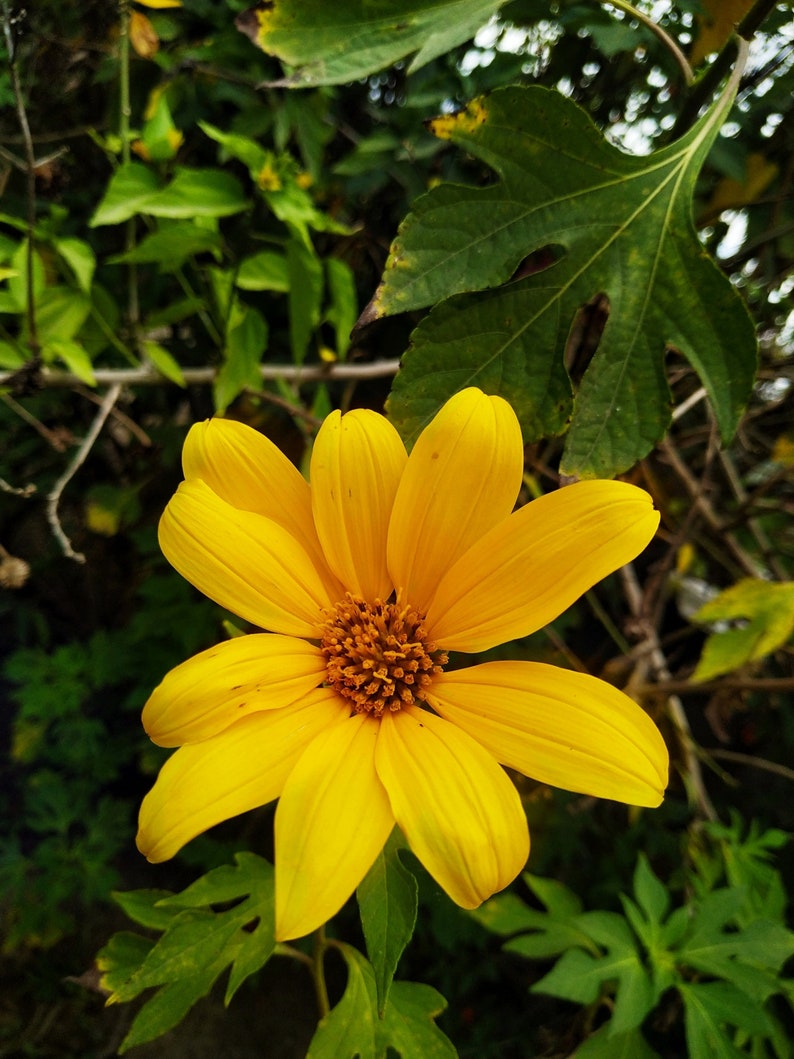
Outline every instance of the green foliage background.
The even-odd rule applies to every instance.
[[[244,0],[185,0],[182,7],[39,0],[34,17],[1,2],[0,129],[0,675],[3,766],[0,784],[0,1054],[29,1056],[206,1054],[296,1056],[479,1056],[789,1056],[793,1035],[789,923],[794,595],[792,380],[794,225],[792,115],[794,29],[788,4],[731,4],[754,44],[746,67],[724,36],[687,86],[671,49],[643,23],[591,0],[418,0],[377,5],[284,0],[269,18],[246,13]],[[613,576],[546,631],[510,647],[510,655],[587,668],[635,694],[662,727],[676,766],[665,806],[645,815],[518,781],[534,837],[530,872],[472,916],[455,909],[394,840],[329,933],[330,1014],[317,1026],[309,976],[276,951],[268,933],[271,812],[267,808],[194,841],[170,866],[145,865],[133,847],[136,808],[164,758],[144,737],[137,715],[167,669],[224,636],[224,616],[169,569],[156,548],[156,520],[180,478],[179,449],[189,424],[219,411],[262,429],[302,466],[318,421],[333,407],[385,407],[408,441],[452,391],[473,383],[513,401],[528,440],[524,500],[571,476],[626,474],[651,492],[664,518],[659,538],[637,564],[637,585]],[[719,3],[639,3],[686,53],[701,45]],[[114,384],[115,404],[83,463],[72,462]],[[74,560],[54,530],[52,496]]]

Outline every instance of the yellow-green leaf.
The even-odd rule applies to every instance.
[[[738,623],[730,627],[713,632],[706,642],[699,662],[693,675],[694,681],[705,681],[737,669],[750,662],[757,661],[785,644],[794,632],[794,582],[773,583],[750,578],[742,580],[703,606],[692,618],[699,623]]]

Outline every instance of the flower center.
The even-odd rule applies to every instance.
[[[347,597],[336,605],[324,626],[321,649],[326,659],[327,683],[351,702],[355,713],[368,712],[379,718],[386,709],[394,711],[424,699],[434,675],[440,672],[449,657],[427,638],[422,616],[410,606],[376,600],[371,604],[348,593]]]

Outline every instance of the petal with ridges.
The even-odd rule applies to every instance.
[[[427,712],[411,707],[382,717],[375,764],[390,799],[394,815],[413,852],[454,901],[464,908],[473,908],[510,883],[523,868],[529,852],[529,837],[525,815],[516,788],[492,756],[455,726]]]
[[[366,599],[388,599],[393,589],[386,564],[386,539],[394,498],[407,458],[404,446],[394,427],[382,416],[370,410],[358,409],[342,416],[337,410],[325,419],[313,447],[310,472],[312,507],[316,528],[328,565],[351,593]]]
[[[337,601],[330,595],[315,566],[303,548],[282,526],[257,514],[236,509],[224,501],[202,480],[193,479],[181,483],[160,520],[159,539],[162,552],[178,572],[208,597],[245,620],[271,631],[314,638],[321,636],[322,612]]]
[[[365,714],[349,717],[344,724],[322,735],[307,747],[285,784],[275,815],[276,938],[282,941],[306,935],[326,922],[342,907],[371,866],[393,829],[394,821],[388,799],[373,766],[380,724]]]
[[[643,489],[618,481],[584,481],[563,488],[529,503],[482,537],[445,575],[427,613],[427,635],[447,650],[480,651],[531,633],[552,621],[598,581],[637,556],[652,539],[660,520],[650,497]]]
[[[277,522],[285,528],[311,552],[318,547],[311,511],[310,487],[298,470],[274,443],[256,430],[240,422],[216,418],[193,425],[187,435],[181,456],[185,479],[198,478],[206,482],[214,492],[233,507],[262,515]]]
[[[642,806],[656,806],[661,802],[668,778],[668,752],[658,729],[639,705],[622,692],[595,677],[536,662],[509,661],[487,663],[459,671],[442,673],[434,680],[428,700],[439,714],[469,734],[505,765],[539,781],[565,789]]]
[[[152,694],[144,707],[142,718],[144,728],[151,739],[160,746],[171,747],[207,739],[254,712],[285,707],[306,695],[321,683],[325,672],[325,660],[318,648],[302,639],[274,634],[255,634],[237,637],[201,652],[171,670]]]
[[[181,747],[164,765],[153,788],[143,800],[139,816],[138,849],[152,862],[160,862],[173,856],[192,838],[218,823],[265,804],[278,797],[291,770],[308,744],[321,733],[329,733],[347,718],[347,712],[331,689],[316,689],[300,703],[282,709],[254,714],[238,722],[211,739]]]
[[[198,478],[206,482],[214,492],[234,508],[263,515],[284,527],[306,550],[331,595],[337,600],[343,593],[340,585],[327,568],[313,520],[309,485],[297,469],[274,443],[254,429],[236,421],[216,418],[195,424],[187,434],[182,456],[185,479]]]
[[[489,397],[476,388],[468,388],[451,397],[421,434],[410,455],[394,503],[388,538],[388,562],[394,585],[413,606],[425,611],[445,571],[479,538],[511,513],[520,488],[523,470],[523,448],[519,423],[510,405],[499,397]]]

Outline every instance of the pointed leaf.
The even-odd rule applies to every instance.
[[[163,376],[181,387],[186,385],[182,369],[171,353],[158,343],[147,341],[142,344],[144,352],[153,365]]]
[[[727,983],[714,982],[710,983],[682,983],[679,988],[685,1006],[685,1025],[688,1055],[702,1059],[739,1059],[747,1053],[736,1048],[723,1029],[727,1025],[737,1025],[739,1021],[749,1021],[756,1025],[761,1018],[767,1024],[760,1007],[751,1012],[751,1007],[736,989]]]
[[[388,842],[357,890],[357,897],[368,956],[375,974],[378,1012],[383,1013],[398,962],[413,933],[416,921],[418,904],[418,887],[415,878],[399,859],[399,850],[404,840],[394,831]]]
[[[389,1050],[395,1051],[404,1059],[453,1059],[457,1054],[452,1044],[435,1025],[434,1020],[447,1007],[444,999],[431,987],[417,983],[395,982],[381,1019],[377,1011],[377,993],[373,968],[361,954],[345,943],[338,943],[337,947],[344,957],[348,972],[348,982],[342,999],[320,1023],[310,1045],[307,1059],[383,1059]]]

